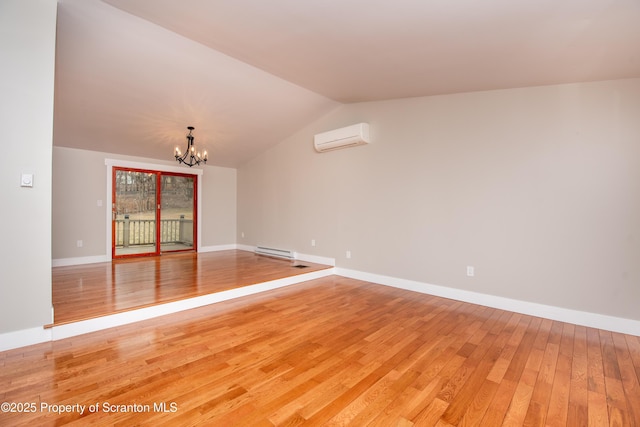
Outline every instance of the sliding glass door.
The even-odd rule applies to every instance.
[[[113,171],[112,218],[112,258],[158,255],[163,252],[186,251],[195,249],[196,223],[196,177],[192,175],[114,167]]]
[[[113,203],[113,215],[112,235],[113,257],[151,255],[158,254],[157,239],[157,172],[114,168]]]
[[[161,186],[160,233],[160,252],[194,249],[195,228],[194,223],[196,181],[194,176],[162,173],[161,178]]]

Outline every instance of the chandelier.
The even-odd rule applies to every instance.
[[[193,126],[189,126],[186,128],[190,131],[186,137],[187,139],[187,149],[183,155],[178,147],[175,148],[175,158],[178,162],[186,165],[190,167],[197,165],[201,163],[206,163],[208,158],[206,149],[202,154],[198,151],[196,151],[194,144],[194,137],[191,132],[195,129]]]

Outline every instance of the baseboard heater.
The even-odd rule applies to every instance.
[[[282,258],[291,260],[295,259],[295,252],[290,250],[272,248],[261,246],[257,246],[255,250],[256,254],[274,257]]]

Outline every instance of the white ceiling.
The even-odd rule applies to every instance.
[[[59,0],[54,145],[163,159],[170,158],[176,145],[185,146],[186,127],[193,124],[197,145],[206,146],[214,165],[236,167],[342,103],[574,82],[640,77],[640,0],[398,0],[392,1],[366,0]]]

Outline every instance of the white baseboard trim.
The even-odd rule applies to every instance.
[[[236,244],[225,244],[227,245],[222,245],[208,246],[200,247],[199,252],[212,252],[229,250],[233,250],[238,249]]]
[[[335,268],[335,274],[342,276],[422,293],[490,307],[553,320],[632,335],[640,336],[640,321],[575,310],[496,296],[409,280],[341,268]]]
[[[199,307],[250,295],[287,286],[302,282],[332,275],[334,274],[333,269],[326,269],[284,278],[212,294],[204,295],[184,300],[176,301],[156,306],[124,312],[102,317],[53,327],[51,340],[58,340],[136,322]]]
[[[111,262],[111,256],[101,255],[99,256],[93,256],[72,258],[56,259],[52,259],[52,267],[68,266],[98,263],[107,262]]]
[[[296,260],[313,263],[327,265],[335,267],[335,258],[331,258],[313,255],[304,254],[296,253]]]
[[[0,351],[10,350],[13,349],[41,343],[51,341],[52,337],[51,333],[51,329],[46,329],[43,327],[37,327],[22,330],[4,333],[0,333]]]

